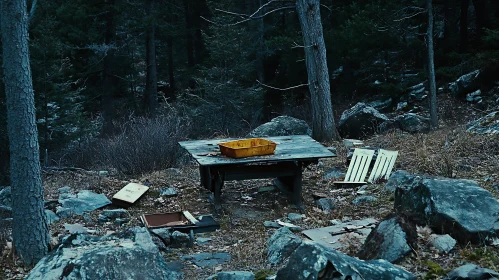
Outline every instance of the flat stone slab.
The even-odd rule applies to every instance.
[[[347,246],[346,241],[354,237],[363,243],[372,230],[377,225],[378,221],[372,218],[366,218],[368,219],[350,221],[331,226],[307,230],[302,232],[310,239],[327,248],[337,250]]]
[[[227,252],[208,253],[202,252],[204,253],[200,253],[186,256],[182,257],[183,260],[190,260],[196,265],[203,268],[205,267],[209,267],[224,263],[230,261],[231,257],[229,253]]]
[[[64,199],[59,198],[59,203],[61,203],[63,208],[71,209],[74,214],[82,215],[85,212],[90,212],[105,206],[111,204],[111,201],[103,194],[98,194],[89,190],[82,190],[76,195],[66,195]]]

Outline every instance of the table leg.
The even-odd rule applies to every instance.
[[[214,197],[215,211],[217,212],[221,210],[221,189],[223,185],[223,179],[222,174],[221,174],[218,172],[214,172]]]
[[[211,168],[206,166],[199,166],[200,174],[201,185],[206,189],[210,191],[213,191],[212,181],[213,179],[211,173]]]
[[[296,205],[300,211],[300,212],[304,213],[304,206],[303,208],[301,193],[302,195],[302,174],[301,163],[298,164],[298,169],[293,177],[292,201],[292,203]]]

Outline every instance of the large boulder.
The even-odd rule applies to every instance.
[[[467,128],[468,126],[467,131],[472,133],[479,134],[488,134],[499,135],[499,111],[495,111],[475,121],[468,123]]]
[[[399,170],[392,173],[389,178],[385,185],[384,190],[387,191],[394,193],[397,187],[397,186],[405,184],[405,181],[410,179],[411,178],[412,178],[409,173],[403,170]]]
[[[499,221],[497,217],[499,210],[499,202],[486,190],[478,186],[475,181],[467,180],[407,175],[396,188],[394,206],[396,211],[412,218],[419,223],[428,225],[438,234],[449,234],[463,244],[468,242],[479,243],[487,243],[493,238],[499,236]]]
[[[490,269],[482,268],[474,264],[466,264],[459,267],[455,269],[448,273],[444,280],[491,280],[499,278],[499,273]]]
[[[430,120],[428,119],[413,113],[408,113],[395,118],[395,120],[396,126],[403,131],[414,133],[426,132],[429,131],[430,127]]]
[[[384,260],[379,260],[363,261],[346,255],[334,250],[326,248],[314,242],[304,241],[294,252],[289,259],[288,263],[284,267],[278,271],[276,280],[292,279],[297,280],[328,279],[361,279],[368,280],[417,279],[414,275]]]
[[[40,260],[27,277],[26,280],[44,279],[48,280],[67,279],[89,280],[98,279],[183,279],[182,275],[168,269],[167,265],[146,229],[137,227],[118,234],[96,237],[80,234],[73,234],[65,238],[59,247]]]
[[[464,96],[465,94],[469,93],[478,89],[479,85],[479,80],[480,70],[476,70],[458,78],[456,81],[449,84],[449,90],[451,94],[460,95]]]
[[[277,136],[300,135],[312,135],[312,131],[308,124],[304,121],[288,116],[279,116],[266,123],[261,125],[248,134],[248,137],[268,137]]]
[[[67,194],[58,200],[62,204],[62,209],[70,209],[73,214],[81,215],[85,212],[89,212],[105,206],[111,204],[111,201],[103,194],[98,194],[89,190],[81,190],[77,195]]]
[[[220,272],[209,277],[205,280],[253,280],[255,279],[255,275],[251,272],[247,271],[229,271],[227,272]]]
[[[352,138],[359,139],[367,137],[377,132],[381,123],[388,120],[389,118],[383,114],[380,113],[375,109],[363,103],[357,103],[355,106],[343,112],[338,124],[338,128],[341,135],[345,138]]]
[[[362,259],[383,259],[389,262],[394,263],[400,260],[411,252],[415,245],[417,238],[416,228],[415,225],[408,223],[405,219],[396,216],[381,222],[368,236],[357,256]]]
[[[391,98],[388,99],[384,100],[378,100],[368,103],[368,106],[370,106],[379,111],[380,112],[390,112],[393,106],[393,99]]]
[[[291,232],[291,230],[287,227],[282,227],[274,232],[274,233],[267,241],[267,251],[268,261],[272,264],[276,264],[281,263],[285,259],[291,255],[294,251],[302,242],[302,240]]]

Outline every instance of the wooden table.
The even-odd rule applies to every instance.
[[[275,153],[271,155],[250,157],[237,159],[227,157],[221,154],[219,150],[218,143],[237,139],[219,139],[188,141],[179,142],[180,146],[188,151],[199,164],[201,183],[202,186],[214,193],[214,201],[216,209],[220,210],[220,203],[221,189],[224,185],[224,181],[267,178],[277,178],[277,184],[281,189],[284,188],[289,192],[293,203],[303,210],[301,202],[302,180],[302,172],[305,167],[312,163],[317,163],[318,159],[325,158],[334,157],[334,154],[319,143],[308,136],[304,135],[295,135],[291,136],[265,137],[267,139],[277,143]]]

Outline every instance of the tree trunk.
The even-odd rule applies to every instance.
[[[144,101],[145,107],[145,114],[150,117],[152,117],[155,115],[158,103],[157,92],[157,70],[156,55],[155,32],[155,24],[153,18],[155,0],[148,0],[147,12],[148,20],[148,24],[146,34],[146,59],[147,65],[146,82],[145,97]]]
[[[1,26],[3,53],[3,64],[8,120],[8,131],[10,146],[10,170],[12,193],[12,213],[13,217],[12,232],[14,247],[17,253],[27,265],[37,263],[47,252],[50,239],[44,208],[43,188],[40,174],[39,149],[33,88],[29,57],[28,38],[28,22],[26,0],[5,0],[0,2]]]
[[[469,0],[461,0],[461,6],[460,27],[460,37],[459,52],[463,53],[467,51],[468,39],[468,16]]]
[[[265,83],[264,78],[264,21],[263,17],[259,19],[257,19],[257,34],[256,59],[255,66],[257,73],[257,79],[263,83]],[[259,5],[257,6],[260,7],[263,5],[263,0],[257,0]]]
[[[193,36],[192,33],[192,18],[190,5],[188,0],[184,0],[183,3],[184,3],[184,7],[186,23],[186,46],[188,65],[189,66],[191,67],[195,65],[194,58]]]
[[[433,129],[438,127],[438,121],[436,89],[435,73],[434,62],[434,52],[433,33],[434,19],[432,3],[433,0],[427,0],[428,23],[427,30],[427,38],[428,64],[428,77],[430,93],[430,124]]]
[[[456,51],[457,49],[458,27],[457,23],[458,19],[457,13],[458,9],[456,4],[454,0],[446,0],[444,4],[444,38],[442,42],[443,46],[446,51]]]
[[[472,0],[475,12],[476,25],[477,35],[477,41],[481,41],[484,31],[485,28],[489,28],[489,9],[488,5],[487,0]],[[498,0],[493,0],[496,1]]]
[[[113,119],[115,114],[113,102],[113,92],[114,88],[113,81],[114,79],[113,74],[114,54],[115,46],[114,46],[116,34],[116,27],[114,19],[115,4],[115,0],[107,0],[108,10],[106,16],[106,22],[105,43],[108,49],[105,58],[104,56],[103,77],[104,81],[103,82],[102,108],[104,120],[102,133],[105,137],[111,135],[114,131]]]
[[[296,6],[301,26],[303,37],[307,71],[308,75],[309,90],[311,96],[312,122],[313,138],[318,141],[324,141],[337,140],[340,138],[335,125],[331,100],[329,76],[326,57],[326,50],[323,35],[320,13],[320,0],[296,0]]]

